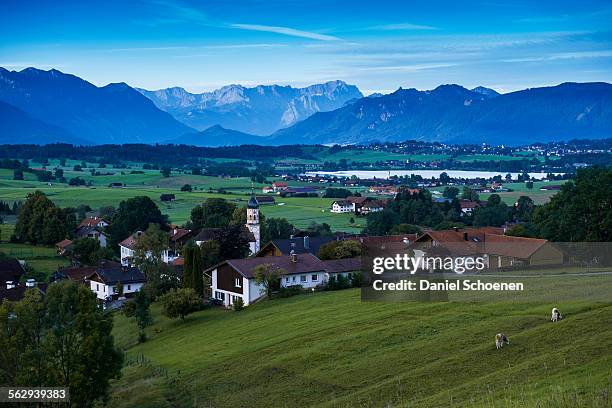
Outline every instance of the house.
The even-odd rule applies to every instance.
[[[125,266],[132,265],[132,261],[135,255],[136,245],[139,237],[145,233],[141,231],[137,231],[137,232],[133,234],[119,243],[120,253],[121,265]],[[162,251],[160,255],[162,262],[169,263],[173,260],[176,255],[169,248]],[[151,254],[147,252],[147,256],[151,256]]]
[[[102,266],[97,268],[93,273],[86,278],[90,285],[90,289],[95,293],[97,298],[101,301],[106,301],[115,300],[122,296],[125,297],[131,297],[135,293],[141,290],[146,282],[145,276],[138,268],[129,266]],[[122,287],[122,294],[119,290],[119,283]]]
[[[354,212],[355,210],[355,204],[347,200],[340,200],[332,202],[330,212],[337,213],[341,213]]]
[[[18,301],[22,300],[27,290],[32,289],[38,290],[43,296],[46,291],[47,284],[39,284],[33,279],[29,279],[24,283],[15,282],[11,281],[7,281],[5,285],[0,285],[0,305],[4,300],[11,301]]]
[[[203,272],[211,276],[211,287],[213,298],[223,303],[224,306],[229,307],[239,298],[243,301],[245,306],[257,301],[265,295],[265,288],[256,282],[256,268],[261,265],[268,265],[272,268],[278,269],[281,275],[280,285],[286,287],[299,285],[305,288],[313,288],[323,284],[329,279],[324,263],[315,256],[309,253],[286,255],[275,257],[257,257],[245,259],[233,259],[225,261]]]
[[[447,255],[460,257],[469,256],[482,256],[485,260],[487,267],[493,269],[516,266],[559,265],[563,263],[564,255],[562,251],[545,239],[540,239],[508,236],[504,235],[503,228],[485,227],[481,228],[469,228],[426,232],[416,240],[412,247],[426,251],[441,251]]]
[[[364,215],[375,212],[379,212],[383,210],[384,209],[384,205],[381,201],[375,200],[377,201],[369,201],[363,204],[359,212]]]
[[[120,182],[111,182],[109,185],[110,188],[123,188],[124,186],[124,184]]]
[[[306,237],[294,237],[287,239],[276,239],[272,240],[262,247],[256,255],[258,257],[287,256],[292,251],[297,254],[308,253],[315,255],[317,255],[321,246],[338,239],[335,237]]]
[[[94,239],[98,241],[101,247],[107,247],[107,237],[105,233],[101,227],[93,226],[79,226],[75,232],[75,237],[79,239],[83,238],[87,238]]]
[[[196,244],[200,246],[202,243],[213,240],[216,240],[222,232],[222,228],[201,228],[193,237],[193,239]]]
[[[398,192],[398,188],[395,186],[372,186],[369,188],[369,192],[384,195],[396,195]],[[418,194],[419,190],[418,189],[414,189]]]
[[[161,194],[160,197],[160,201],[165,202],[170,202],[175,200],[175,194]]]
[[[55,244],[58,255],[65,255],[71,252],[73,247],[73,241],[68,239],[65,239]]]
[[[25,269],[21,262],[14,258],[0,258],[0,287],[7,287],[11,286],[11,288],[17,285],[25,274]]]
[[[466,200],[461,200],[459,203],[461,210],[461,215],[468,215],[472,214],[474,210],[478,207],[480,207],[480,203],[476,201]]]
[[[85,227],[90,227],[105,228],[110,225],[107,221],[100,217],[96,216],[91,216],[82,220],[78,227],[76,228]]]
[[[262,188],[262,192],[266,194],[270,194],[275,192],[274,188],[269,186],[265,186]]]
[[[360,257],[354,257],[356,258],[351,258],[332,260],[323,260],[322,262],[328,275],[328,277],[335,276],[336,278],[341,275],[342,276],[349,279],[356,273],[360,273],[362,268],[362,262]]]
[[[98,268],[119,267],[122,265],[118,262],[103,259],[95,266],[75,266],[60,268],[51,275],[49,279],[50,282],[65,280],[70,280],[78,284],[82,284],[89,287],[88,277],[94,273]]]
[[[303,197],[318,194],[319,189],[312,187],[307,186],[303,187],[288,188],[279,192],[282,197]]]
[[[273,191],[276,193],[283,191],[288,189],[288,183],[284,182],[276,181],[278,182],[273,182],[272,187]]]

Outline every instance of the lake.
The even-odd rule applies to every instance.
[[[439,177],[441,173],[445,172],[452,178],[463,178],[468,179],[483,178],[488,179],[500,175],[505,179],[507,172],[481,171],[451,170],[393,170],[389,171],[379,170],[349,170],[347,171],[342,171],[328,172],[324,171],[306,172],[305,174],[311,176],[322,175],[329,175],[349,178],[354,175],[362,179],[370,179],[374,178],[381,179],[386,179],[390,176],[408,176],[412,174],[421,176],[425,178]],[[546,173],[528,173],[530,177],[539,180],[546,178]],[[520,173],[516,173],[509,172],[515,181]],[[564,173],[552,173],[558,175]]]

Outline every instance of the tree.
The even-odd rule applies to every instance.
[[[114,207],[109,205],[110,206],[103,206],[99,208],[98,212],[100,217],[107,220],[112,220],[113,216],[115,215],[116,211]]]
[[[501,197],[497,194],[493,194],[488,198],[486,206],[478,208],[474,210],[474,217],[473,224],[478,227],[485,226],[492,226],[499,227],[511,219],[511,209],[506,204],[501,201]]]
[[[534,186],[534,182],[530,180],[531,181],[526,181],[526,185],[527,189],[532,190]]]
[[[167,234],[156,224],[152,223],[142,235],[140,235],[136,241],[134,249],[134,261],[137,266],[143,270],[146,274],[148,270],[163,263],[163,254],[169,247],[169,239]]]
[[[136,293],[133,303],[135,304],[134,309],[134,315],[137,325],[139,329],[139,341],[144,341],[145,339],[144,329],[152,324],[153,322],[152,316],[150,311],[150,307],[151,301],[145,291],[141,290]]]
[[[215,240],[212,240],[203,242],[200,246],[200,248],[202,263],[203,271],[221,262],[219,242]]]
[[[74,241],[73,244],[72,255],[81,263],[85,265],[96,265],[101,259],[112,258],[112,251],[108,248],[102,248],[98,240],[90,238],[82,238]]]
[[[474,201],[479,201],[479,198],[478,193],[467,186],[465,186],[462,192],[461,199],[465,200]]]
[[[181,191],[188,192],[192,192],[193,189],[191,185],[189,184],[185,184],[181,187]]]
[[[452,186],[446,186],[443,192],[443,197],[450,199],[455,199],[459,194],[459,188]]]
[[[217,240],[219,244],[219,255],[222,260],[244,258],[249,254],[250,250],[249,246],[250,240],[250,233],[244,225],[238,224],[230,224],[228,227],[223,229],[219,234]]]
[[[261,264],[254,268],[256,284],[262,285],[267,297],[270,298],[273,290],[278,289],[280,285],[280,277],[284,271],[282,269],[275,267],[271,264]]]
[[[138,230],[145,230],[151,223],[158,224],[166,224],[166,219],[157,206],[148,196],[137,196],[121,202],[112,219],[111,224],[107,229],[111,237],[111,246],[116,246],[119,242]]]
[[[25,202],[20,208],[17,222],[15,226],[15,235],[19,241],[27,241],[33,244],[53,244],[68,237],[76,225],[76,221],[72,212],[66,209],[60,209],[40,191],[28,194]]]
[[[108,395],[111,379],[119,377],[123,358],[121,351],[115,347],[112,332],[112,315],[104,313],[97,305],[95,296],[87,287],[68,281],[50,284],[43,300],[38,290],[28,290],[23,300],[15,303],[4,302],[0,307],[0,384],[17,384],[24,386],[69,387],[72,406],[89,407],[97,401],[103,401]]]
[[[23,171],[21,168],[18,168],[14,170],[13,179],[16,180],[24,180],[24,176]]]
[[[183,273],[182,288],[193,288],[193,259],[194,245],[188,245],[184,247],[182,252],[184,260]]]
[[[235,204],[229,202],[221,198],[208,198],[203,204],[192,209],[191,216],[192,228],[223,228],[229,224],[236,208]]]
[[[531,221],[532,216],[535,206],[534,202],[530,197],[526,196],[520,196],[515,205],[513,210],[514,214],[514,218],[518,221],[527,222]]]
[[[364,230],[367,234],[374,235],[385,235],[392,229],[394,225],[398,224],[399,222],[397,214],[393,211],[389,209],[385,209],[385,210],[368,214],[367,219],[367,224]]]
[[[294,233],[295,227],[291,224],[284,218],[268,218],[270,219],[265,219],[264,228],[262,228],[262,242],[266,242],[273,239],[287,239]]]
[[[422,234],[422,230],[417,225],[402,223],[397,225],[395,225],[391,230],[391,234],[393,235],[410,234]]]
[[[578,169],[575,179],[561,186],[560,191],[552,197],[549,202],[536,208],[533,215],[533,221],[544,238],[554,241],[563,242],[612,242],[612,179],[612,168],[594,167]]]
[[[321,246],[318,253],[318,257],[322,260],[342,259],[356,257],[361,255],[361,248],[360,244],[356,241],[352,240],[347,240],[343,241],[333,241],[328,243]]]
[[[171,168],[169,167],[163,166],[165,167],[162,167],[160,172],[164,178],[170,177],[171,173]]]
[[[202,257],[201,251],[199,246],[195,245],[193,249],[192,258],[192,279],[193,288],[200,297],[203,296],[204,288],[203,276]]]
[[[180,317],[183,321],[186,316],[200,309],[202,300],[192,288],[182,288],[180,289],[171,289],[170,291],[159,298],[163,308],[163,314],[167,317],[172,318],[176,318]]]

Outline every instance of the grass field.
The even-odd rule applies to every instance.
[[[249,307],[239,313],[215,308],[196,313],[183,322],[169,320],[161,316],[157,304],[153,308],[155,324],[147,330],[149,341],[136,345],[136,326],[122,315],[116,315],[114,333],[117,341],[127,352],[128,364],[122,378],[114,383],[110,407],[289,407],[302,406],[325,407],[430,407],[451,406],[482,407],[609,407],[612,382],[612,355],[609,350],[612,339],[612,304],[563,304],[564,320],[554,324],[549,321],[550,305],[517,303],[391,303],[361,302],[359,289],[335,292],[323,292],[264,302]],[[513,343],[499,351],[494,348],[494,334],[504,331]]]

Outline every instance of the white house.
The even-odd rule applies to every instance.
[[[90,216],[81,221],[81,222],[78,227],[91,227],[106,228],[109,224],[107,221],[100,217],[96,216]]]
[[[142,231],[138,231],[119,243],[121,264],[125,266],[133,265],[133,259],[135,255],[135,251],[136,245],[138,238],[144,234]],[[162,262],[167,263],[172,263],[177,256],[174,252],[171,253],[169,248],[162,251],[161,256]],[[147,257],[151,255],[150,253],[147,253]]]
[[[341,213],[354,212],[355,210],[355,204],[347,200],[340,200],[338,201],[334,201],[331,206],[331,210],[330,211],[334,213]]]
[[[142,289],[146,280],[144,275],[137,267],[123,266],[113,266],[97,268],[94,273],[87,277],[91,290],[95,293],[97,298],[102,301],[106,301],[115,300],[122,296],[129,297]],[[119,284],[122,284],[122,295],[119,291]]]
[[[94,239],[98,241],[101,247],[107,247],[107,237],[102,228],[93,226],[79,226],[75,232],[75,236],[78,238],[87,238]]]
[[[260,257],[228,260],[208,269],[204,272],[212,276],[212,294],[213,298],[223,303],[225,307],[230,307],[236,299],[240,298],[246,306],[265,296],[265,287],[256,283],[256,268],[261,265],[266,265],[279,271],[280,275],[280,285],[284,287],[297,286],[307,289],[318,287],[326,284],[331,274],[346,274],[356,272],[360,267],[360,262],[353,260],[344,260],[344,265],[325,264],[333,261],[322,261],[310,253],[294,254],[286,256]]]

